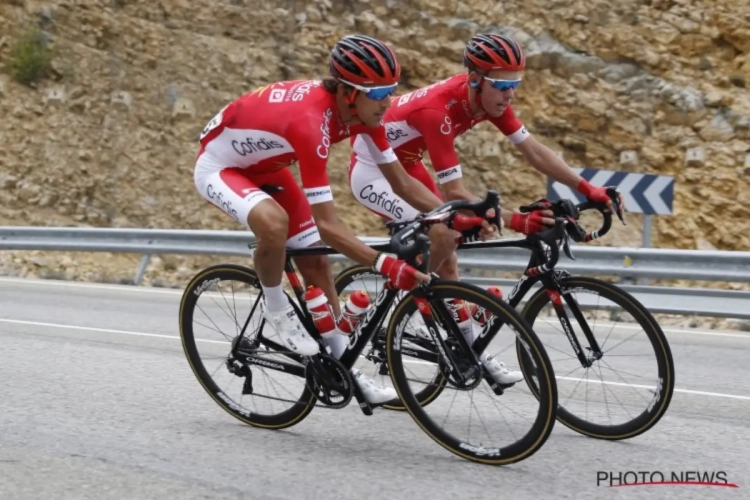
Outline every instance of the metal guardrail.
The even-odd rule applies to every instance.
[[[152,254],[180,254],[234,256],[249,256],[248,243],[254,241],[254,234],[243,231],[178,230],[107,228],[0,226],[0,250],[27,250],[134,253],[143,255],[134,280],[139,285]],[[574,245],[572,249],[575,260],[570,260],[562,254],[557,267],[579,275],[615,276],[625,280],[641,278],[674,279],[750,283],[750,252],[706,251],[643,248],[601,247]],[[750,319],[750,292],[696,288],[634,286],[622,285],[654,312]],[[476,271],[488,270],[520,273],[528,262],[529,252],[523,249],[466,249],[459,252],[459,265],[465,280],[479,284],[492,284],[511,287],[514,281],[476,276]],[[364,243],[383,243],[386,238],[360,237]],[[333,261],[349,261],[342,255],[331,255]]]

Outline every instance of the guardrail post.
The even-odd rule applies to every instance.
[[[652,216],[649,214],[645,214],[643,220],[643,226],[642,247],[646,248],[650,248],[651,246],[652,220]],[[648,278],[643,278],[639,280],[639,284],[648,285]]]
[[[142,256],[142,257],[135,275],[134,280],[134,285],[139,286],[145,273],[147,267],[149,263],[150,257],[149,253]]]
[[[635,279],[624,272],[618,279],[618,284],[623,285],[634,285]],[[623,261],[623,267],[626,268],[632,266],[633,262],[631,256],[626,256]]]

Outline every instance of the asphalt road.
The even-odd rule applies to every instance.
[[[579,436],[559,423],[542,450],[519,464],[499,468],[470,463],[448,453],[427,437],[405,413],[380,410],[366,418],[354,404],[342,410],[315,409],[301,424],[281,432],[249,428],[220,409],[199,386],[184,357],[178,336],[177,313],[180,291],[44,281],[0,280],[0,499],[178,499],[437,498],[507,499],[570,498],[747,498],[750,481],[750,333],[666,329],[677,366],[677,388],[669,412],[652,431],[626,442],[605,442]],[[634,471],[672,473],[725,471],[725,478],[739,488],[708,486],[647,486],[612,488],[606,480],[597,485],[598,472]]]

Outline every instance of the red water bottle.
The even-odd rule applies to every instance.
[[[473,305],[472,310],[472,319],[476,322],[481,326],[485,325],[489,322],[492,317],[492,314],[486,311],[485,308]],[[502,299],[503,295],[502,289],[492,286],[487,289],[490,293]]]
[[[454,318],[460,325],[469,320],[469,316],[470,316],[465,303],[462,299],[449,299],[445,301],[449,308]]]
[[[311,313],[315,325],[321,335],[325,335],[336,328],[336,324],[329,305],[328,300],[322,289],[313,286],[309,286],[305,294],[305,298],[307,309]]]
[[[455,320],[459,329],[462,333],[469,344],[472,344],[475,339],[475,337],[472,323],[470,313],[465,302],[460,299],[450,299],[445,301]]]
[[[343,307],[341,316],[338,322],[339,331],[344,334],[349,335],[354,331],[361,320],[364,316],[370,304],[370,297],[365,291],[359,290],[351,294]]]

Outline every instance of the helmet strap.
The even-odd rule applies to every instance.
[[[468,84],[470,88],[474,90],[475,93],[474,98],[474,103],[478,108],[482,112],[486,112],[483,107],[481,101],[481,92],[485,75],[478,71],[479,70],[474,70],[480,78],[475,82],[469,81]]]
[[[470,86],[475,90],[475,103],[479,105],[480,109],[483,109],[481,105],[481,95],[482,87],[484,80],[484,75],[480,75],[479,80]]]
[[[354,104],[358,94],[359,90],[353,88],[351,93],[347,95],[345,95],[345,101],[349,106],[350,107],[354,107]]]
[[[480,79],[474,87],[475,91],[475,103],[480,104],[481,95],[483,80],[484,82],[484,77],[480,77]]]
[[[473,89],[478,93],[481,92],[481,88],[484,80],[485,75],[480,71],[477,69],[473,69],[470,71],[472,71],[478,75],[479,79],[479,80],[475,82],[469,81],[469,86]]]
[[[342,96],[343,101],[347,108],[347,110],[352,118],[360,121],[357,115],[355,104],[356,99],[359,91],[357,89],[351,88],[351,92],[347,93],[345,90]]]
[[[344,97],[349,111],[353,118],[358,118],[356,110],[355,102],[359,92],[360,91],[356,89],[352,89],[352,92]]]

